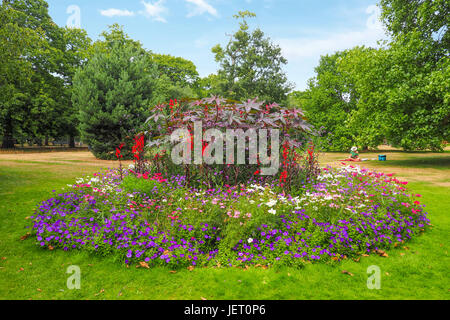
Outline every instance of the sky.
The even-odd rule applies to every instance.
[[[156,53],[178,56],[193,61],[201,77],[217,72],[218,66],[210,49],[217,44],[225,45],[231,36],[239,27],[238,21],[231,17],[239,11],[248,10],[256,14],[256,18],[247,20],[251,28],[259,27],[272,42],[281,47],[283,56],[289,60],[284,70],[297,91],[307,89],[307,80],[314,76],[314,69],[318,64],[321,55],[330,54],[336,51],[348,49],[358,45],[377,47],[377,41],[388,38],[379,19],[379,10],[376,6],[377,0],[126,0],[47,0],[49,4],[49,12],[55,22],[61,26],[73,26],[85,29],[91,39],[97,40],[102,31],[107,30],[108,26],[117,23],[123,26],[125,32],[132,38],[141,42],[144,48]]]

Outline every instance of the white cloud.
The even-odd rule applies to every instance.
[[[291,59],[293,60],[308,57],[319,57],[319,56],[351,48],[359,45],[376,46],[378,40],[385,39],[385,35],[384,32],[377,29],[367,29],[360,31],[352,31],[328,34],[323,39],[302,38],[278,39],[277,42],[282,49],[283,53],[288,60]]]
[[[108,17],[121,16],[134,16],[134,12],[128,10],[124,10],[112,8],[104,10],[100,10],[101,15]]]
[[[187,17],[192,17],[197,15],[201,15],[205,13],[208,13],[213,16],[218,17],[218,13],[216,9],[212,6],[205,0],[184,0],[188,3],[192,4],[192,5],[188,14]]]
[[[159,0],[154,3],[150,2],[148,3],[144,1],[141,1],[145,8],[145,11],[140,11],[140,14],[142,14],[147,17],[153,19],[153,20],[165,23],[168,21],[162,16],[168,12],[168,8],[163,5],[165,1],[166,0]]]
[[[358,45],[377,46],[377,40],[386,39],[386,35],[384,31],[383,26],[379,19],[380,11],[377,6],[369,6],[366,10],[366,14],[371,14],[366,21],[366,28],[359,30],[337,32],[325,34],[320,38],[316,34],[314,38],[301,38],[279,39],[277,41],[288,59],[295,59],[309,57],[313,57],[348,49]]]
[[[344,50],[363,45],[373,47],[377,47],[377,41],[388,39],[384,31],[383,26],[379,19],[380,12],[378,7],[374,6],[369,6],[365,11],[369,16],[364,26],[359,30],[347,30],[332,32],[313,32],[313,35],[309,37],[285,38],[273,39],[281,47],[283,56],[288,59],[287,72],[291,79],[296,82],[297,88],[304,89],[306,85],[307,80],[314,75],[313,68],[318,65],[320,56]]]
[[[366,24],[366,25],[369,30],[377,30],[382,31],[383,29],[383,25],[380,18],[381,16],[381,9],[376,5],[372,5],[366,8],[366,13],[372,15],[367,19]]]

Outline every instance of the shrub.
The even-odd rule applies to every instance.
[[[217,97],[212,97],[194,101],[175,101],[175,103],[157,105],[151,110],[152,114],[147,120],[150,132],[158,132],[157,136],[150,137],[150,145],[165,151],[161,154],[155,155],[153,168],[160,172],[184,174],[189,184],[209,183],[207,186],[244,183],[253,178],[260,178],[264,181],[276,179],[288,190],[295,184],[301,183],[300,177],[305,168],[301,166],[299,162],[300,156],[306,149],[308,142],[314,134],[313,128],[306,121],[301,110],[297,109],[284,109],[275,103],[265,104],[255,99],[242,103]],[[241,149],[246,165],[238,164],[237,158],[227,159],[226,147],[230,142],[235,146],[234,139],[230,141],[225,138],[222,151],[215,147],[214,139],[203,138],[205,133],[209,129],[225,129],[242,130],[241,134],[247,133],[248,129],[259,130],[266,129],[270,132],[277,129],[281,140],[278,151],[283,157],[281,161],[281,168],[275,176],[269,177],[260,176],[263,156],[259,150],[252,152],[251,148],[246,144],[245,149]],[[192,153],[196,151],[194,136],[196,122],[201,124],[201,130],[202,139],[199,143],[202,149],[202,156],[210,155],[219,161],[211,164],[205,163],[190,165],[185,162],[179,168],[169,167],[171,162],[171,151],[174,145],[170,140],[170,136],[178,129],[186,129],[189,133],[185,140]],[[246,136],[243,141],[256,144],[257,137]],[[273,151],[271,138],[267,144],[272,158],[276,155]],[[310,176],[315,171],[310,169],[305,176]]]

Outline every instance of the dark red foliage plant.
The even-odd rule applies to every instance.
[[[150,136],[148,145],[153,148],[166,150],[163,155],[158,152],[152,160],[154,167],[172,174],[175,169],[170,166],[170,150],[173,145],[170,141],[170,136],[176,129],[187,129],[191,135],[194,130],[194,123],[201,122],[203,133],[209,129],[218,129],[222,131],[229,129],[242,129],[244,132],[249,129],[259,129],[278,130],[280,139],[280,167],[277,174],[271,178],[277,181],[285,188],[289,189],[293,183],[297,182],[306,176],[301,160],[301,156],[306,150],[308,143],[315,134],[312,126],[307,122],[302,110],[294,108],[283,108],[275,103],[267,104],[254,98],[243,103],[214,96],[198,100],[170,101],[169,105],[161,104],[154,106],[151,110],[151,115],[146,122],[151,132],[158,132],[157,135]],[[193,164],[181,166],[188,182],[201,182],[210,184],[225,184],[246,182],[252,179],[266,180],[270,178],[260,176],[261,167],[260,162],[261,156],[258,152],[256,162],[247,161],[245,165],[224,161],[225,164]],[[210,142],[202,140],[201,144],[203,153]],[[249,161],[250,152],[247,146],[245,156]],[[191,139],[191,147],[193,150],[193,139]],[[247,136],[247,142],[251,138]],[[269,143],[268,148],[272,148]]]

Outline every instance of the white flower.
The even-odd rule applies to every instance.
[[[254,204],[256,202],[253,200],[249,200],[250,205],[251,204]]]
[[[265,188],[259,185],[253,184],[251,185],[250,186],[250,187],[256,189],[256,190],[260,190],[264,191],[265,189]]]
[[[253,241],[253,239],[252,238],[248,238],[247,242],[248,240],[248,243],[252,243]]]
[[[267,206],[272,207],[277,204],[277,200],[273,199],[270,200],[270,201],[266,203]]]
[[[320,175],[316,178],[319,180],[324,180],[328,178],[332,178],[333,176],[331,174],[327,173],[327,174]]]
[[[275,209],[271,209],[269,210],[268,211],[268,212],[275,215],[276,214],[276,210]]]

